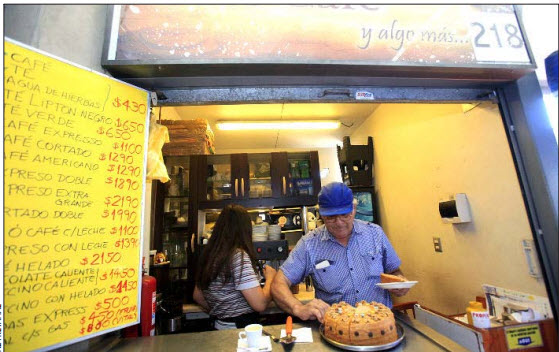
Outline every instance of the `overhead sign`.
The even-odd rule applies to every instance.
[[[6,351],[25,351],[68,344],[138,322],[141,274],[140,256],[148,113],[148,92],[73,65],[5,39],[4,46],[4,339]]]
[[[320,5],[115,5],[115,11],[108,60],[141,60],[148,63],[154,60],[173,60],[179,63],[272,63],[442,66],[457,67],[500,65],[532,65],[513,5],[415,5],[329,4]]]

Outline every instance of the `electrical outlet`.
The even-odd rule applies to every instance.
[[[433,237],[433,243],[435,252],[442,252],[442,248],[441,241],[440,237]]]

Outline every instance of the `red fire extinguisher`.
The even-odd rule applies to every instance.
[[[141,292],[140,324],[136,324],[123,329],[123,337],[127,338],[143,336],[154,336],[155,334],[156,295],[156,278],[147,275],[145,269],[143,269],[142,285]],[[144,258],[142,267],[145,263],[145,258]]]
[[[141,336],[155,336],[156,298],[156,279],[153,277],[145,274],[142,278],[141,305],[140,318],[141,332]]]

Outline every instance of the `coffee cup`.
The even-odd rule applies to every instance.
[[[260,348],[260,342],[262,334],[262,329],[263,329],[262,325],[258,324],[250,324],[245,327],[244,331],[239,332],[239,338],[247,340],[247,344],[249,348]]]

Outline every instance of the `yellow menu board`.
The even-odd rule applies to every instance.
[[[142,217],[149,105],[148,92],[111,78],[76,66],[5,39],[4,46],[4,343],[7,352],[24,351],[69,344],[139,322],[141,266],[140,259],[143,216]]]

